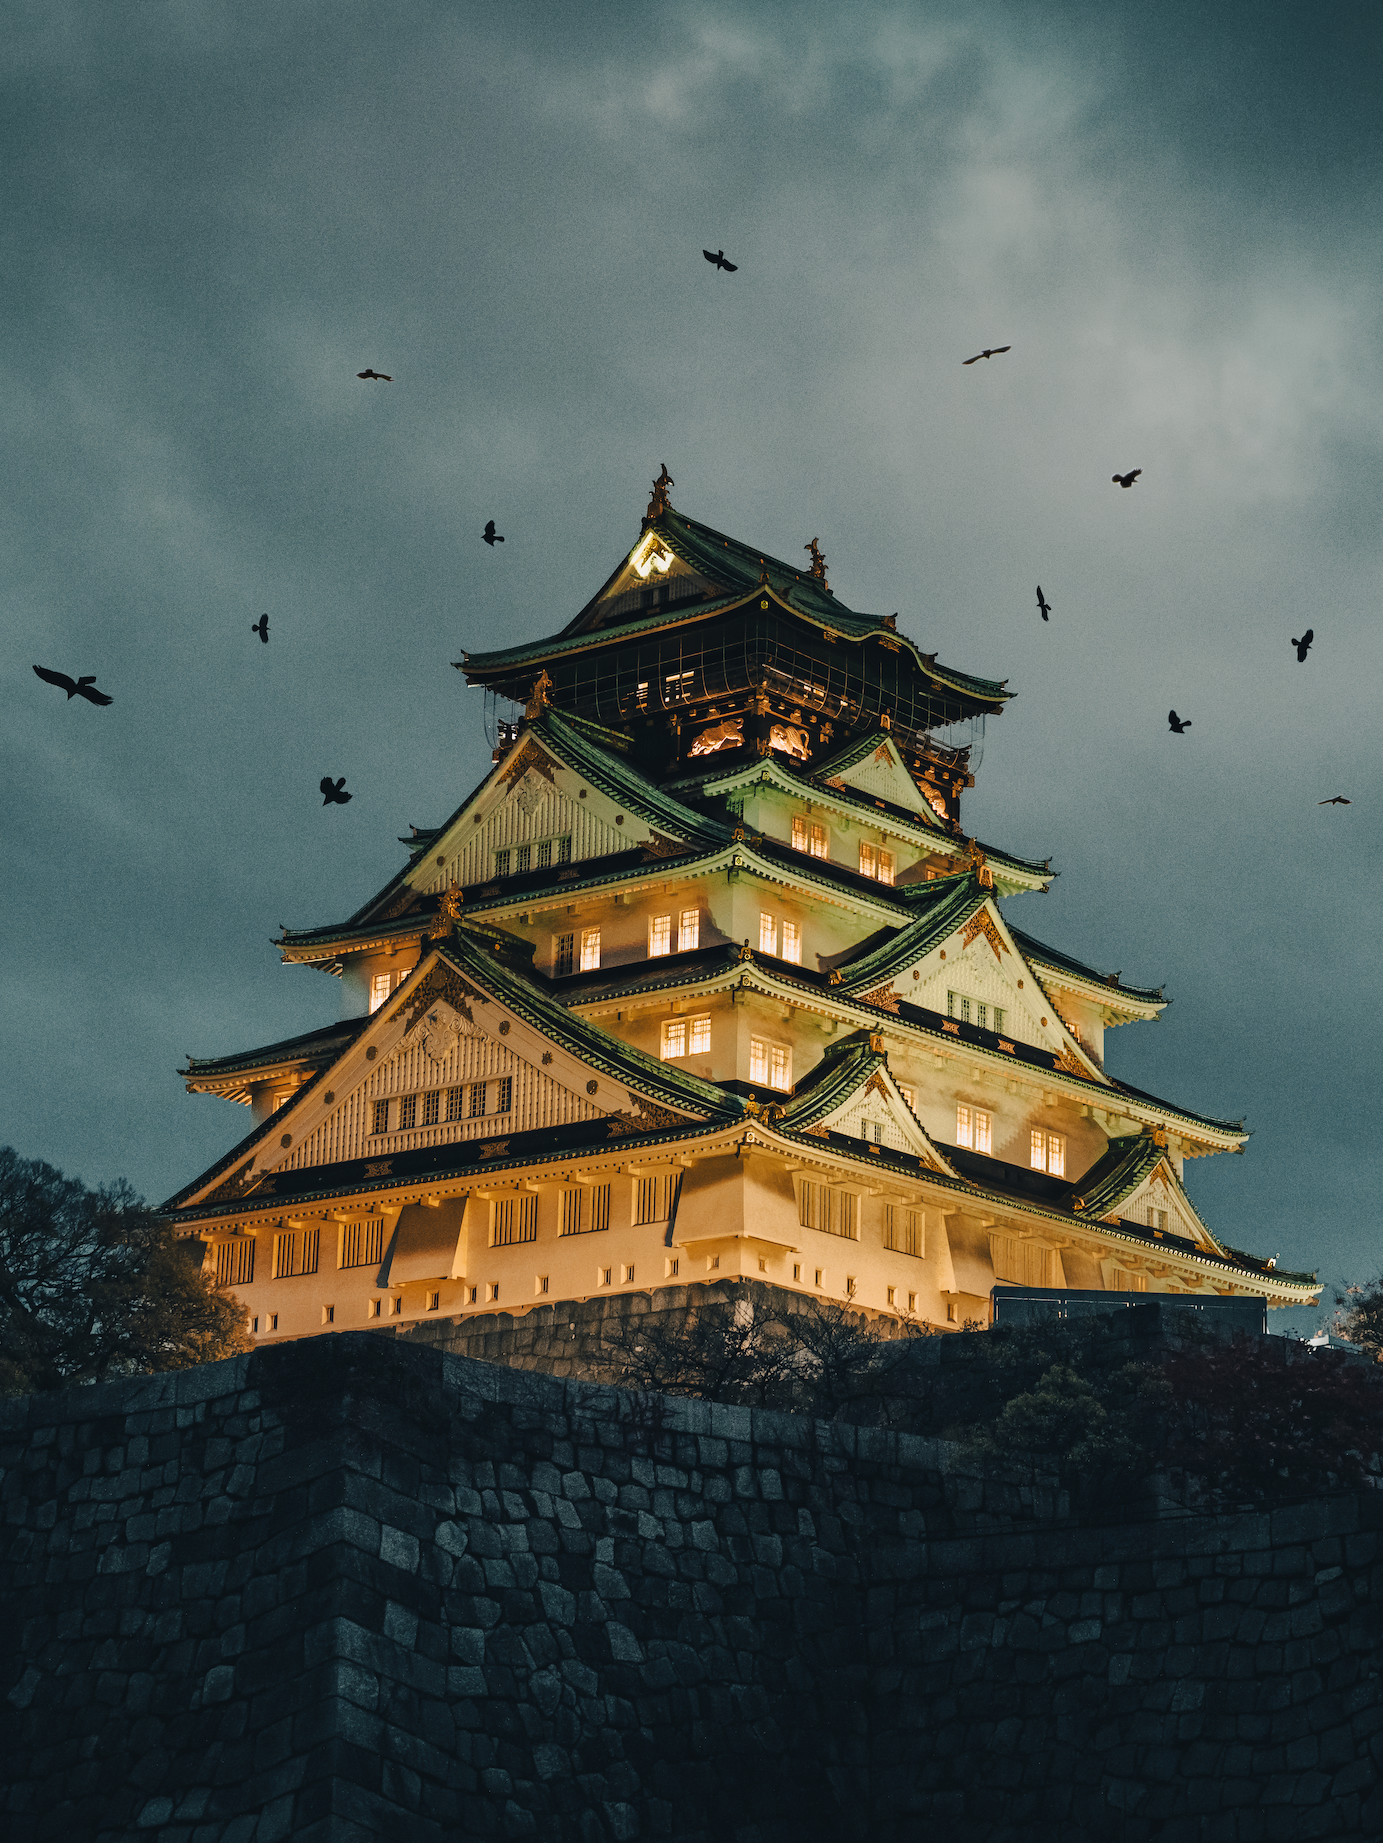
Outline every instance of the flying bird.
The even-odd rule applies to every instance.
[[[353,796],[344,790],[344,775],[334,782],[328,777],[323,777],[320,783],[324,807],[333,803],[344,804],[350,801]]]
[[[1048,620],[1051,609],[1051,605],[1045,600],[1040,584],[1037,587],[1037,601],[1043,622]]]
[[[76,680],[65,674],[33,665],[33,671],[44,681],[65,690],[68,701],[74,696],[81,696],[89,702],[99,706],[112,704],[112,698],[95,689],[95,675],[85,675]]]
[[[707,261],[725,272],[736,272],[738,265],[731,263],[725,259],[723,249],[714,253],[703,249],[703,255]]]
[[[359,379],[392,382],[392,377],[387,374],[381,374],[371,368],[367,368],[360,373],[356,374]]]
[[[1348,804],[1352,803],[1350,799],[1342,796],[1337,796],[1317,803],[1323,806],[1329,804]]]
[[[251,624],[251,633],[257,633],[262,643],[267,644],[269,640],[267,613],[263,613],[257,623]]]
[[[1181,734],[1191,726],[1191,719],[1183,720],[1178,718],[1177,714],[1174,709],[1169,712],[1169,725],[1171,732]]]
[[[1112,482],[1125,489],[1131,488],[1143,470],[1139,468],[1122,475],[1116,473],[1112,478]]]
[[[498,542],[505,542],[504,536],[496,533],[494,520],[489,520],[486,524],[482,535],[485,542],[492,547]]]
[[[1307,657],[1308,651],[1314,640],[1314,630],[1308,627],[1300,639],[1292,638],[1291,643],[1297,650],[1298,661],[1304,663]]]
[[[972,365],[982,359],[988,359],[993,356],[1009,352],[1012,347],[1007,345],[999,348],[986,349],[973,357],[961,362],[966,366]]]

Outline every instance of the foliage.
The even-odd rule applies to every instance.
[[[171,1229],[122,1181],[92,1190],[41,1161],[20,1158],[12,1148],[0,1148],[0,1393],[19,1393],[128,1374],[184,1367],[251,1348],[241,1305],[206,1281],[199,1266],[200,1245],[175,1241]]]
[[[1335,1294],[1336,1311],[1331,1328],[1335,1335],[1349,1342],[1376,1361],[1383,1360],[1383,1274],[1364,1285],[1350,1284]]]

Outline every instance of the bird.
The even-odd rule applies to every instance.
[[[1318,805],[1337,804],[1349,804],[1353,801],[1343,796],[1336,796],[1329,799],[1318,802]]]
[[[482,535],[485,542],[492,547],[498,542],[505,542],[504,536],[496,533],[494,520],[489,520],[486,524]]]
[[[1172,732],[1179,734],[1183,733],[1187,728],[1191,727],[1191,720],[1180,720],[1173,708],[1169,713],[1169,725]]]
[[[725,257],[722,249],[714,253],[703,249],[703,255],[706,260],[721,270],[732,273],[736,272],[738,265],[730,263]]]
[[[33,665],[33,671],[44,681],[64,689],[69,702],[74,695],[82,697],[92,704],[100,706],[112,704],[113,699],[95,689],[95,675],[85,675],[75,680],[68,675]]]
[[[1007,345],[999,348],[987,349],[962,362],[966,366],[972,365],[982,359],[988,359],[993,356],[1009,352],[1012,347]]]
[[[267,644],[269,640],[268,627],[268,618],[267,613],[263,613],[257,623],[251,624],[251,633],[257,633],[262,643]]]
[[[320,790],[323,795],[323,807],[334,803],[344,804],[350,801],[353,796],[344,790],[344,775],[333,783],[330,777],[323,777],[320,782]]]
[[[1051,609],[1050,605],[1045,599],[1040,584],[1037,587],[1037,600],[1042,619],[1047,622]]]
[[[1139,468],[1122,475],[1116,473],[1112,478],[1112,482],[1125,489],[1131,488],[1143,470]]]
[[[392,377],[387,374],[381,374],[369,367],[360,373],[356,374],[359,379],[392,382]]]
[[[1308,651],[1314,640],[1314,630],[1308,627],[1299,640],[1294,638],[1291,641],[1292,646],[1296,648],[1298,661],[1304,663],[1307,657]]]

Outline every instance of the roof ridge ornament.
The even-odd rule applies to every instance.
[[[549,703],[548,694],[552,687],[552,679],[545,669],[541,669],[533,685],[525,709],[525,717],[530,721],[538,717],[541,712]]]
[[[812,560],[811,576],[818,581],[827,593],[831,593],[826,574],[827,567],[826,560],[820,550],[816,536],[802,548],[810,552]]]
[[[652,483],[652,495],[643,521],[645,526],[669,510],[668,491],[676,483],[669,474],[665,463],[660,463],[660,476]]]
[[[968,841],[967,856],[969,865],[981,886],[988,889],[993,889],[994,885],[993,873],[988,866],[986,856],[976,840],[972,838]]]

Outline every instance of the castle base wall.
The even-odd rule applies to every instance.
[[[1184,1517],[1086,1530],[1051,1481],[1017,1471],[986,1476],[943,1443],[528,1374],[358,1332],[308,1340],[174,1375],[26,1399],[0,1406],[0,1564],[8,1642],[0,1650],[0,1808],[14,1837],[179,1843],[536,1837],[550,1843],[658,1838],[747,1843],[959,1835],[969,1843],[1375,1836],[1383,1832],[1383,1793],[1372,1749],[1383,1732],[1383,1515],[1374,1493],[1237,1518]]]

